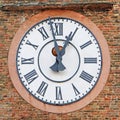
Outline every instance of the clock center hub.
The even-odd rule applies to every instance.
[[[70,42],[68,46],[67,46],[65,54],[62,57],[62,64],[63,62],[66,68],[64,71],[62,71],[56,72],[50,69],[50,66],[54,64],[56,59],[55,60],[57,53],[57,52],[55,48],[53,47],[54,43],[54,41],[49,41],[51,42],[47,42],[40,50],[38,56],[38,66],[40,71],[44,77],[53,82],[65,82],[69,80],[75,76],[79,69],[80,65],[80,56],[79,52],[75,46],[71,43]],[[64,48],[62,47],[64,42],[66,41],[64,40],[57,40],[59,50],[61,50]],[[51,51],[52,49],[52,53],[51,55]],[[74,59],[75,58],[77,59]]]
[[[55,56],[57,56],[57,53],[55,47],[53,47],[52,50],[52,54]],[[64,48],[62,46],[58,46],[59,51],[60,51]]]

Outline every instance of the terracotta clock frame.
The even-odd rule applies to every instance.
[[[9,52],[8,60],[9,72],[12,82],[20,95],[29,103],[35,107],[44,111],[46,111],[56,113],[64,113],[71,112],[77,110],[78,110],[84,107],[94,100],[102,90],[105,85],[106,82],[108,77],[110,66],[110,56],[107,43],[102,33],[95,24],[88,19],[84,16],[79,13],[67,10],[47,10],[36,15],[31,18],[23,23],[20,28],[17,32],[12,42]],[[102,69],[100,77],[97,83],[90,93],[83,98],[78,101],[71,104],[61,106],[46,104],[33,97],[25,88],[21,83],[18,76],[16,66],[16,57],[18,46],[20,42],[21,39],[27,30],[28,30],[35,24],[41,21],[42,20],[46,19],[50,16],[51,17],[64,17],[71,18],[78,21],[89,28],[89,29],[95,36],[101,48],[102,54]]]

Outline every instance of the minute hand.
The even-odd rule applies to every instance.
[[[58,45],[56,41],[55,36],[53,29],[52,23],[50,17],[49,18],[49,22],[51,29],[54,42],[54,44],[57,55],[59,55],[59,50]]]
[[[60,54],[59,47],[57,43],[55,38],[55,34],[53,30],[53,24],[52,26],[53,22],[52,24],[51,20],[49,16],[49,22],[52,33],[53,38],[54,42],[54,46],[57,54],[56,59],[55,65],[54,63],[50,68],[54,71],[58,72],[64,70],[65,68],[66,67],[62,64],[62,60]]]
[[[73,37],[77,31],[78,29],[77,27],[72,35],[72,32],[70,32],[70,33],[67,37],[66,35],[66,40],[64,45],[61,51],[60,52],[60,56],[62,57],[65,53],[65,49],[67,46],[69,42],[70,41],[74,38]]]

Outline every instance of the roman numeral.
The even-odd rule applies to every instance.
[[[91,64],[94,63],[92,64],[97,63],[97,58],[84,58],[84,63],[89,63]]]
[[[81,49],[83,49],[90,45],[91,44],[93,43],[90,41],[87,42],[80,46]]]
[[[69,36],[66,36],[66,39],[72,40],[74,36],[78,29],[77,27],[74,32],[70,32]]]
[[[82,71],[82,73],[80,75],[81,78],[90,83],[91,83],[91,82],[93,78],[93,76],[84,71]]]
[[[56,88],[56,100],[62,100],[62,95],[61,88],[62,87],[58,86]]]
[[[76,28],[74,32],[71,34],[70,39],[72,40],[76,32],[77,32],[78,28]]]
[[[37,50],[38,46],[33,44],[28,40],[27,40],[26,44],[30,45],[31,46],[36,50]]]
[[[72,84],[73,89],[76,96],[80,94],[80,93],[76,87],[75,88],[74,84]]]
[[[54,22],[55,26],[54,32],[56,36],[64,35],[63,34],[63,23],[55,23]]]
[[[34,68],[33,70],[28,73],[25,75],[24,76],[28,83],[29,84],[35,80],[37,77],[38,79],[38,75],[36,71],[35,70]]]
[[[48,37],[49,39],[49,37],[44,27],[39,28],[38,30],[41,34],[43,38],[43,40],[46,40]]]
[[[22,58],[21,59],[21,64],[34,64],[34,58],[28,58],[30,59]]]
[[[44,96],[48,87],[48,84],[45,82],[43,80],[40,86],[37,91],[37,93],[38,93],[42,96]]]

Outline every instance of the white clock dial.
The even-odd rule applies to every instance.
[[[18,74],[22,84],[27,90],[31,94],[37,99],[48,104],[59,105],[69,104],[77,101],[81,99],[87,95],[93,89],[97,82],[101,73],[102,65],[102,56],[101,49],[97,40],[92,32],[86,27],[79,22],[72,19],[67,18],[63,17],[52,17],[39,22],[29,29],[20,41],[16,57],[17,62],[16,63]],[[61,47],[61,49],[56,50],[55,42],[56,40],[58,47]],[[50,68],[56,63],[57,68],[54,70]],[[65,53],[60,53],[66,44]],[[56,56],[52,51],[53,49],[57,52]],[[60,63],[64,65],[63,70],[61,65],[58,67]],[[50,27],[50,22],[51,22],[53,29]],[[52,34],[52,30],[53,30],[54,34]],[[55,36],[55,40],[54,39]]]

